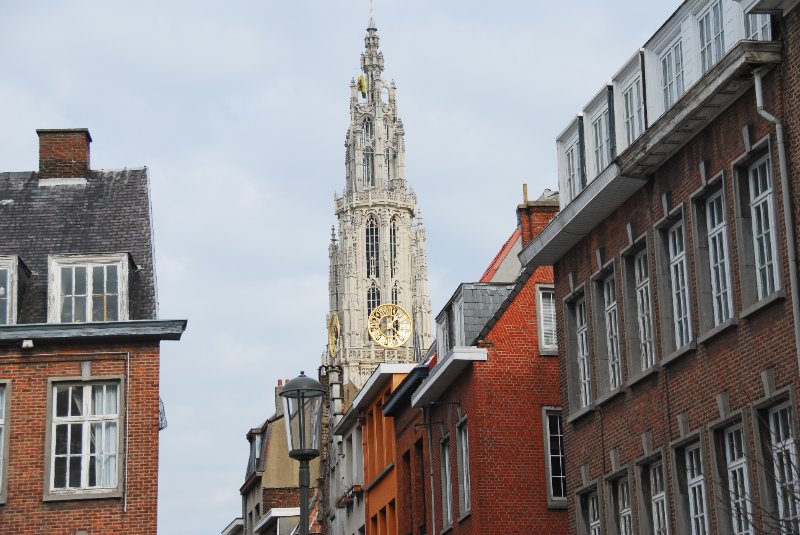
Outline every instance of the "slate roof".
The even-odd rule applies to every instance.
[[[157,319],[157,310],[148,173],[146,168],[111,171],[91,171],[85,185],[40,186],[37,172],[0,172],[0,256],[19,256],[32,273],[19,300],[18,323],[47,323],[47,255],[59,254],[129,253],[138,269],[130,273],[130,320]]]
[[[441,319],[443,314],[453,315],[452,309],[453,305],[460,297],[463,303],[463,326],[464,338],[466,345],[473,345],[482,329],[495,313],[514,287],[514,283],[462,283],[436,318],[438,323]]]

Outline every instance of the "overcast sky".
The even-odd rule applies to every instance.
[[[149,167],[151,181],[161,318],[190,320],[183,341],[162,344],[161,390],[170,426],[160,434],[159,529],[162,534],[218,533],[241,512],[240,495],[248,454],[245,433],[273,413],[276,379],[294,377],[302,370],[315,374],[326,339],[328,242],[334,217],[333,194],[344,187],[344,138],[348,123],[349,81],[357,75],[368,16],[368,0],[251,0],[26,1],[0,0],[0,171],[32,170],[38,167],[37,128],[88,127],[93,137],[92,168]],[[515,210],[527,182],[533,198],[547,187],[556,189],[555,136],[678,6],[679,0],[575,0],[570,3],[534,0],[376,0],[375,15],[385,58],[384,78],[397,80],[399,112],[406,130],[407,176],[425,216],[433,313],[438,312],[459,282],[476,280],[516,225]]]

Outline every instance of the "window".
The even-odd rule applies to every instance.
[[[52,385],[50,463],[50,488],[53,493],[88,490],[108,490],[117,488],[120,461],[119,446],[120,395],[119,382],[60,384]]]
[[[740,423],[725,430],[722,435],[725,458],[727,493],[728,503],[726,504],[728,509],[731,523],[731,534],[736,535],[753,535],[751,499],[747,460],[745,454],[745,442],[743,434],[743,427]]]
[[[469,456],[468,433],[467,422],[464,418],[456,427],[457,434],[458,466],[459,509],[459,514],[463,517],[471,508],[470,470],[469,467]]]
[[[539,344],[540,350],[551,351],[557,350],[556,312],[555,305],[555,290],[551,287],[538,287],[538,310]]]
[[[644,114],[643,107],[641,78],[637,77],[628,87],[623,93],[624,109],[624,120],[626,131],[627,144],[631,144],[635,139],[639,137],[644,130]]]
[[[628,479],[622,479],[616,482],[615,488],[616,509],[615,513],[618,535],[633,535],[630,488]]]
[[[600,512],[598,495],[597,492],[592,492],[586,496],[587,508],[586,512],[587,514],[588,535],[600,535],[601,531]]]
[[[364,187],[371,187],[375,185],[374,167],[375,163],[374,158],[374,152],[371,147],[367,147],[363,150],[362,169],[362,183]]]
[[[668,230],[669,261],[673,320],[675,349],[681,348],[690,342],[692,338],[690,318],[684,234],[684,226],[682,220]]]
[[[608,110],[604,110],[593,122],[592,126],[594,146],[595,164],[595,171],[597,175],[604,170],[609,163],[610,159],[610,141],[609,114]]]
[[[566,490],[566,477],[564,459],[563,434],[560,409],[545,409],[544,416],[546,467],[548,478],[548,496],[549,506],[557,503],[565,504],[567,499]]]
[[[398,234],[397,217],[395,216],[390,219],[389,245],[390,259],[390,274],[392,278],[397,277],[398,267]]]
[[[16,309],[17,287],[18,272],[21,263],[17,257],[0,257],[0,325],[16,324]]]
[[[385,182],[386,186],[389,186],[391,179],[391,148],[386,148],[384,152],[384,162]]]
[[[579,389],[579,407],[583,408],[587,406],[591,403],[591,381],[590,374],[588,326],[587,325],[586,303],[585,298],[581,298],[574,304],[577,342],[577,354]]]
[[[724,39],[721,0],[716,0],[707,11],[704,12],[698,19],[700,39],[701,64],[703,73],[707,72],[724,54]]]
[[[375,278],[379,277],[379,269],[380,265],[379,256],[379,229],[377,221],[374,216],[370,215],[367,221],[366,228],[366,250],[367,276],[371,278]]]
[[[373,137],[373,127],[371,119],[368,116],[364,121],[362,125],[361,140],[362,146],[365,145],[371,141]]]
[[[604,307],[604,311],[607,355],[608,363],[608,380],[609,390],[612,391],[620,387],[622,383],[622,376],[621,363],[619,351],[616,288],[615,276],[611,275],[602,281],[602,292]]]
[[[453,329],[451,333],[453,336],[452,342],[454,347],[457,346],[461,346],[465,345],[464,334],[464,328],[463,299],[461,299],[453,306]]]
[[[798,458],[795,441],[793,423],[789,404],[783,404],[768,411],[769,445],[777,504],[777,520],[781,527],[781,534],[795,534],[800,532],[800,479],[798,475]]]
[[[708,532],[708,524],[706,512],[705,480],[701,452],[699,443],[698,443],[685,448],[683,453],[685,466],[686,498],[688,501],[688,518],[692,535],[706,535]]]
[[[649,501],[650,513],[653,529],[653,535],[668,535],[669,531],[667,508],[667,497],[666,486],[664,483],[664,465],[660,462],[652,464],[646,468],[649,481],[648,487],[650,491]]]
[[[573,145],[568,148],[565,154],[567,171],[567,189],[570,199],[574,199],[583,188],[579,165],[579,148],[577,140]]]
[[[389,139],[390,130],[389,127],[389,123],[387,119],[384,123],[384,139],[387,140]]]
[[[685,90],[682,51],[682,42],[678,40],[670,46],[667,50],[661,57],[662,81],[662,88],[664,107],[665,112],[670,107],[681,97]]]
[[[769,14],[748,14],[745,18],[745,30],[748,40],[756,40],[767,41],[771,40],[771,22]]]
[[[655,355],[653,350],[651,304],[651,293],[647,250],[643,249],[633,258],[636,298],[636,309],[640,356],[640,364],[642,372],[655,365]]]
[[[48,310],[48,320],[52,323],[74,323],[116,321],[124,321],[128,319],[128,309],[127,294],[129,261],[127,254],[113,254],[92,257],[78,256],[59,256],[50,258],[50,304]]]
[[[722,190],[711,196],[705,203],[706,227],[708,243],[708,258],[711,282],[711,292],[713,312],[714,326],[719,325],[732,318],[732,309],[729,274],[729,269],[726,216]]]
[[[776,241],[772,192],[772,182],[768,155],[751,166],[748,171],[749,179],[750,206],[758,298],[760,300],[776,291],[778,287],[778,278],[776,256]]]
[[[381,304],[380,291],[375,282],[376,281],[372,281],[371,285],[367,293],[367,315],[369,316],[373,310]]]
[[[448,437],[442,440],[440,447],[441,473],[441,487],[442,509],[443,516],[442,521],[443,524],[442,529],[446,529],[452,526],[453,516],[451,489],[451,472],[449,452],[450,441]]]
[[[396,280],[392,287],[391,294],[391,298],[392,304],[399,305],[400,297],[399,299],[400,292],[399,288],[398,283]]]

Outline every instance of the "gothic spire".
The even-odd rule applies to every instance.
[[[374,76],[374,78],[379,78],[384,66],[383,54],[379,49],[379,43],[380,39],[377,33],[377,28],[373,17],[370,18],[365,39],[365,51],[361,55],[361,66],[365,74]]]

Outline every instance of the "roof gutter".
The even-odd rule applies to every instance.
[[[798,366],[800,369],[800,292],[798,282],[798,270],[794,224],[792,215],[791,194],[783,126],[781,122],[773,115],[764,109],[762,81],[763,69],[759,69],[754,72],[756,103],[757,112],[760,116],[774,125],[777,143],[779,163],[785,231],[786,235],[792,309],[796,356],[798,360]]]

